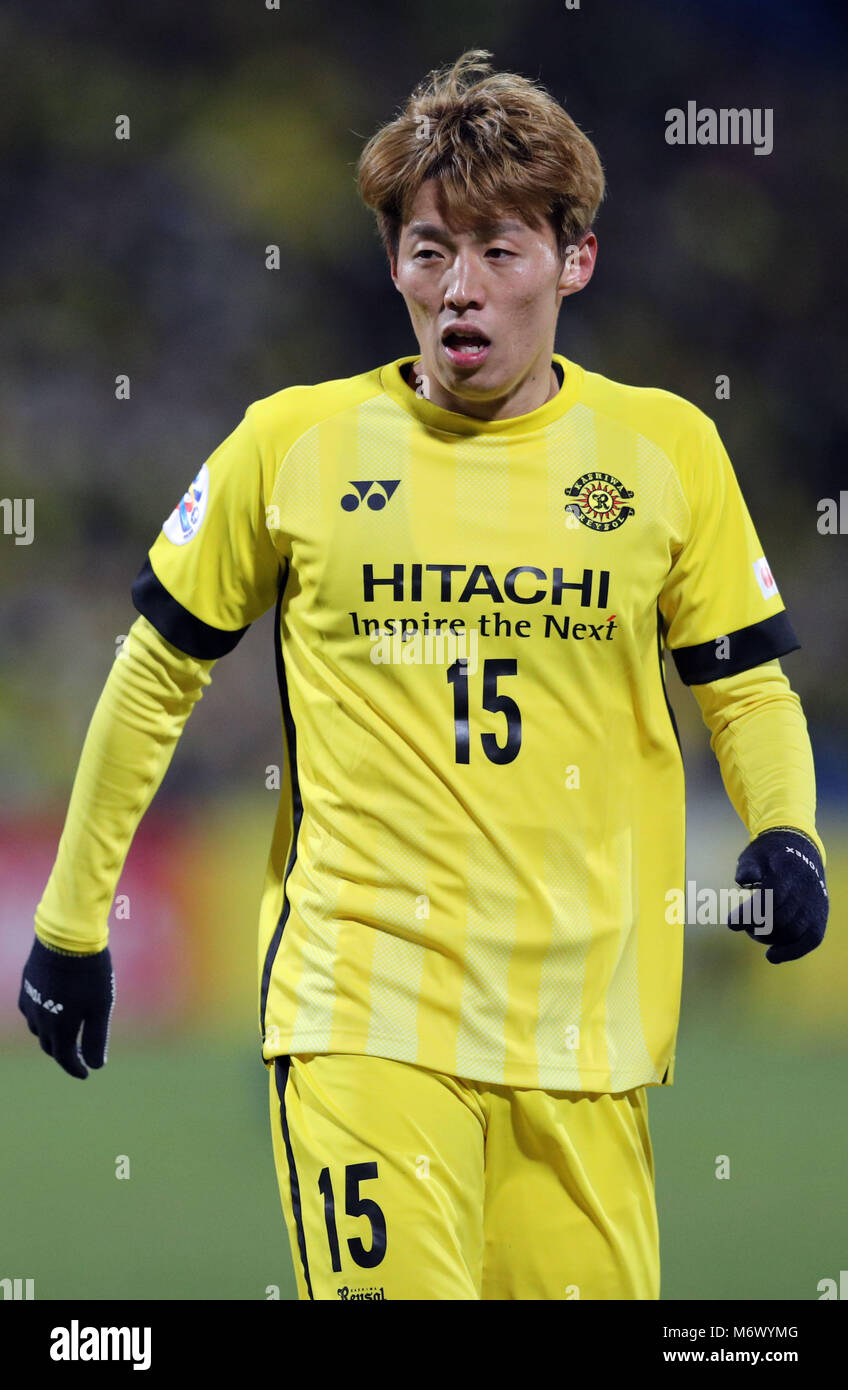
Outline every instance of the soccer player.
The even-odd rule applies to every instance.
[[[684,778],[661,662],[665,645],[701,707],[729,796],[750,835],[736,881],[761,888],[767,928],[736,916],[773,964],[798,958],[821,942],[828,912],[810,746],[802,710],[777,660],[799,646],[714,423],[690,403],[663,390],[621,386],[553,351],[561,302],[588,285],[598,250],[592,225],[605,185],[596,149],[542,85],[493,68],[479,49],[427,78],[361,152],[358,188],[376,213],[394,284],[407,305],[418,349],[356,376],[286,389],[256,403],[202,467],[156,539],[131,592],[139,614],[107,680],[85,743],[58,855],[38,910],[20,1004],[41,1045],[74,1077],[104,1063],[113,984],[106,918],[130,841],[215,664],[273,604],[287,763],[260,914],[259,1002],[277,1171],[302,1299],[658,1299],[658,1232],[646,1091],[673,1083],[684,927],[667,916],[668,893],[684,885]]]

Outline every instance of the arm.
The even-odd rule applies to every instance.
[[[736,883],[762,890],[760,926],[748,934],[768,947],[766,959],[774,964],[799,958],[819,944],[824,934],[828,906],[821,844],[814,826],[815,793],[812,755],[801,705],[780,669],[778,658],[800,647],[743,497],[731,463],[714,423],[698,412],[690,413],[672,450],[676,480],[669,495],[677,501],[670,532],[671,564],[658,600],[664,635],[682,681],[693,688],[707,726],[729,798],[753,837],[737,863]],[[740,931],[750,910],[747,904],[731,913],[728,925]]]
[[[740,885],[770,889],[772,931],[748,934],[770,946],[766,958],[773,963],[799,958],[820,944],[826,927],[828,900],[824,877],[825,849],[815,829],[815,773],[807,726],[800,703],[776,659],[735,675],[691,687],[711,735],[711,746],[718,760],[725,788],[751,839],[737,866],[736,880]],[[728,925],[740,930],[744,925],[736,911]]]
[[[87,731],[55,863],[35,916],[36,939],[23,973],[19,1006],[44,1050],[73,1076],[85,1079],[88,1066],[99,1068],[105,1063],[114,988],[107,924],[115,889],[135,831],[163,778],[189,714],[209,683],[213,661],[190,658],[166,641],[143,616],[134,622],[108,677]]]
[[[792,826],[812,840],[824,862],[825,850],[815,828],[816,789],[812,752],[805,719],[798,696],[792,689],[777,659],[735,675],[691,688],[711,736],[710,745],[717,758],[727,795],[753,840],[767,829]]]
[[[105,948],[108,938],[107,922],[117,883],[136,830],[162,780],[189,715],[211,679],[212,660],[202,661],[185,655],[165,640],[143,616],[135,620],[108,677],[90,723],[77,770],[57,857],[35,917],[36,934],[46,945],[66,951],[94,953]]]
[[[275,431],[284,392],[249,408],[242,422],[213,452],[159,532],[133,588],[133,600],[140,614],[110,672],[86,737],[55,865],[36,913],[36,940],[24,971],[19,1005],[43,1049],[75,1077],[87,1077],[86,1065],[103,1066],[114,990],[107,923],[115,888],[136,828],[162,780],[185,722],[208,682],[214,661],[234,648],[250,624],[276,602],[287,550],[284,540],[279,553],[268,529],[269,506],[282,447]]]

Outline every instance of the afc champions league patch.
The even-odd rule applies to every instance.
[[[576,517],[582,524],[596,531],[604,532],[616,529],[630,516],[635,514],[635,508],[625,504],[634,498],[634,493],[626,488],[617,478],[603,472],[591,472],[580,476],[571,487],[565,489],[565,496],[578,499],[565,505],[565,510]]]
[[[753,562],[753,566],[758,585],[763,596],[767,600],[778,595],[777,585],[766,559],[764,555]]]
[[[204,463],[182,499],[163,525],[162,529],[167,538],[176,545],[186,544],[197,534],[206,513],[210,483],[208,466]]]

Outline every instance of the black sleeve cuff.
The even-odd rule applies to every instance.
[[[786,613],[782,612],[767,619],[704,643],[670,650],[679,675],[685,685],[703,684],[747,670],[799,649],[801,645]],[[723,650],[723,656],[717,656],[717,650]]]
[[[238,631],[228,631],[211,626],[197,618],[179,603],[160,582],[153,569],[148,558],[132,586],[132,600],[135,607],[171,644],[187,655],[203,660],[216,659],[232,651],[247,631],[247,625]]]

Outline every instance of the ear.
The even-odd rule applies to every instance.
[[[580,291],[587,285],[594,271],[598,248],[597,239],[593,232],[586,232],[577,244],[568,246],[565,259],[557,286],[557,293],[564,298]]]
[[[399,290],[397,271],[397,254],[388,248],[387,253],[391,278],[395,288]]]

